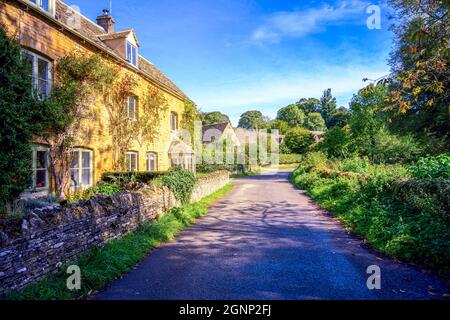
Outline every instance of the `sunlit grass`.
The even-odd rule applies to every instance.
[[[85,298],[103,288],[111,282],[130,270],[151,251],[160,244],[174,239],[179,232],[195,223],[196,219],[208,213],[208,207],[232,189],[232,185],[228,184],[220,190],[196,203],[187,205],[182,208],[174,208],[160,219],[152,223],[146,224],[136,231],[120,239],[111,241],[102,247],[92,249],[73,264],[80,267],[82,274],[82,288],[78,291],[69,291],[66,286],[66,280],[69,275],[62,271],[48,276],[43,280],[26,288],[22,291],[7,294],[6,299],[31,300],[68,300]],[[60,269],[65,271],[67,266]]]

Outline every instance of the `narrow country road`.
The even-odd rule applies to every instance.
[[[96,296],[96,299],[192,299],[196,300],[223,299],[254,299],[258,300],[271,299],[440,299],[448,290],[447,284],[435,277],[421,272],[414,267],[402,264],[376,254],[365,248],[360,240],[346,233],[343,227],[335,220],[318,208],[304,193],[293,186],[287,180],[289,172],[267,173],[261,175],[235,180],[235,188],[211,208],[208,216],[200,219],[196,225],[181,233],[175,241],[164,245],[154,251],[133,271]],[[377,264],[381,269],[381,290],[370,291],[367,287],[367,267]]]

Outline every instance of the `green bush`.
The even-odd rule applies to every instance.
[[[231,165],[225,164],[197,164],[196,169],[197,173],[201,173],[205,174],[226,170],[224,171],[235,172],[241,172],[245,171],[244,165],[238,164],[233,165],[232,163]]]
[[[178,167],[165,174],[161,179],[161,184],[169,188],[174,194],[177,200],[178,200],[183,204],[187,204],[190,200],[191,196],[196,180],[195,175],[191,172],[187,170]]]
[[[298,154],[280,154],[280,164],[295,164],[300,163],[302,159],[302,155]]]
[[[122,185],[132,182],[143,183],[148,184],[152,181],[156,179],[161,178],[167,172],[116,172],[112,173],[103,173],[101,180],[107,183],[112,183]]]
[[[411,174],[416,178],[420,179],[423,178],[427,179],[430,178],[440,178],[450,180],[450,155],[443,154],[436,157],[432,157],[422,158],[414,165],[410,169]]]
[[[334,158],[345,158],[350,156],[353,152],[354,148],[351,143],[350,135],[347,130],[337,127],[333,127],[326,132],[322,140],[317,147],[318,149],[325,152],[329,157]]]
[[[325,154],[324,154],[320,152],[310,152],[305,155],[302,160],[301,164],[301,168],[305,170],[306,171],[310,171],[314,169],[320,169],[326,166],[328,160]]]
[[[341,161],[339,167],[340,171],[345,172],[366,173],[367,173],[370,166],[370,161],[366,158],[355,158],[353,159],[346,159]]]
[[[46,110],[43,104],[34,97],[30,75],[31,73],[28,64],[21,61],[21,53],[16,40],[8,38],[3,28],[0,25],[0,143],[1,147],[0,166],[0,214],[13,210],[13,203],[25,189],[31,186],[31,141],[34,134],[40,133],[42,129],[40,125]]]
[[[284,143],[289,150],[293,153],[301,154],[307,152],[309,148],[314,142],[314,137],[309,130],[302,128],[294,128],[287,133]]]
[[[76,203],[80,201],[88,201],[94,196],[98,194],[107,195],[109,196],[119,192],[123,191],[123,188],[119,185],[114,183],[100,182],[97,186],[93,187],[83,190],[76,191],[69,194],[65,200],[69,203]]]
[[[335,214],[346,226],[365,238],[368,242],[380,251],[405,261],[419,263],[450,275],[450,181],[443,179],[412,179],[408,177],[408,170],[402,165],[372,165],[365,159],[348,160],[336,163],[326,162],[321,156],[308,154],[302,162],[303,166],[291,175],[291,182],[304,189],[326,209]],[[322,171],[335,170],[339,173],[331,175],[323,175]]]
[[[373,161],[376,163],[409,163],[417,159],[422,152],[422,150],[417,141],[411,135],[401,136],[392,134],[387,129],[383,128],[376,134],[374,138]]]

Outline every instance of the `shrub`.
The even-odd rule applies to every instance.
[[[238,164],[229,164],[231,165],[225,164],[197,164],[196,169],[197,173],[204,173],[202,174],[212,173],[218,171],[222,171],[237,172],[241,172],[245,171],[244,165]]]
[[[196,180],[195,175],[191,172],[187,170],[178,167],[165,174],[161,179],[161,184],[169,188],[174,194],[177,200],[183,204],[187,204],[190,200],[191,196]]]
[[[409,163],[417,159],[417,157],[422,153],[422,149],[413,137],[409,135],[405,136],[401,136],[390,133],[387,129],[383,128],[375,135],[374,139],[375,143],[373,153],[373,161],[376,163]]]
[[[302,159],[302,155],[298,154],[280,154],[280,164],[293,164],[300,163]]]
[[[119,192],[123,191],[122,187],[116,184],[112,183],[100,182],[97,186],[93,187],[83,190],[76,191],[68,194],[66,201],[69,203],[76,203],[83,200],[86,201],[90,200],[94,195],[101,194],[109,196]]]
[[[324,136],[322,141],[318,144],[318,149],[323,151],[327,153],[329,157],[336,158],[345,158],[351,155],[353,149],[350,142],[350,134],[344,129],[337,127],[333,127],[326,132]]]
[[[303,158],[301,163],[301,167],[306,171],[310,171],[314,169],[320,169],[326,166],[326,164],[328,160],[325,154],[324,154],[320,152],[311,152],[306,154]]]
[[[443,154],[436,157],[432,157],[422,158],[414,165],[410,169],[411,174],[416,178],[420,179],[425,178],[440,178],[450,180],[450,155]]]
[[[349,171],[353,174],[323,175],[324,171],[329,170],[333,163],[324,161],[323,157],[317,154],[307,154],[302,162],[303,166],[291,175],[291,181],[298,186],[307,190],[308,194],[320,203],[322,207],[334,213],[345,225],[364,238],[380,251],[398,258],[404,261],[420,263],[450,275],[450,181],[445,179],[412,179],[407,177],[408,171],[403,165],[371,165],[367,159],[355,159],[342,161],[336,164],[339,170]],[[426,177],[430,176],[427,170]]]
[[[352,159],[346,159],[341,161],[339,167],[340,171],[345,172],[366,173],[367,173],[368,170],[370,166],[370,161],[366,158],[356,158]]]
[[[44,116],[45,109],[33,94],[29,66],[21,61],[20,50],[15,41],[8,38],[3,28],[0,25],[0,143],[1,147],[0,168],[0,214],[12,210],[12,205],[22,192],[31,185],[31,140],[33,135],[41,132],[40,124]]]
[[[103,182],[116,184],[123,185],[132,182],[143,183],[148,184],[152,181],[157,179],[163,176],[167,172],[115,172],[113,173],[104,173],[101,179]]]
[[[307,129],[301,128],[295,128],[290,130],[286,136],[284,143],[289,150],[293,153],[301,154],[307,152],[309,148],[314,142],[314,136]]]

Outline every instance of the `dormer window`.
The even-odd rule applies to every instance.
[[[55,1],[56,0],[29,0],[29,2],[33,4],[42,10],[43,10],[51,14],[52,15],[54,15]]]
[[[126,51],[127,57],[127,61],[131,63],[132,65],[137,66],[137,47],[128,41],[127,42],[127,47]]]

